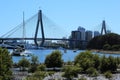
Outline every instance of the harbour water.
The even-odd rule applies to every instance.
[[[39,49],[34,49],[36,50],[26,50],[31,53],[33,54],[31,55],[34,55],[38,57],[39,63],[44,63],[46,56],[51,53],[51,52],[55,50],[56,49],[47,49],[43,50]],[[75,52],[72,50],[66,50],[66,52],[63,51],[65,50],[60,50],[62,55],[62,58],[64,62],[70,61],[74,61],[75,56],[77,56],[80,52],[84,52],[86,50],[78,50]],[[116,57],[120,57],[120,54],[111,54],[107,53],[109,54],[99,53],[92,53],[94,54],[98,54],[102,56],[103,55],[107,56],[107,57],[111,55],[112,56]],[[24,56],[12,56],[13,62],[16,63]],[[29,60],[32,58],[30,57],[25,57]],[[8,50],[11,52],[12,52],[12,50]]]

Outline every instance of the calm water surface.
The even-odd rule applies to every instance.
[[[53,49],[48,49],[46,50],[26,50],[28,51],[34,55],[39,57],[38,58],[38,59],[40,63],[44,63],[44,61],[47,55],[51,53],[51,52],[55,50]],[[75,56],[79,54],[80,52],[84,52],[86,50],[79,50],[75,52],[72,51],[74,50],[67,50],[65,54],[64,50],[60,50],[62,54],[62,58],[64,61],[65,62],[70,61],[74,61]],[[24,56],[14,56],[12,57],[13,61],[13,62],[17,62]],[[120,58],[120,54],[105,54],[105,56],[110,56],[110,55],[115,57],[119,56]],[[92,53],[95,54],[104,55],[104,53]],[[29,60],[32,58],[30,57],[25,57]],[[12,50],[8,50],[11,52],[12,52]]]

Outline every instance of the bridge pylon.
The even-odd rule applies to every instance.
[[[34,41],[37,47],[38,46],[39,46],[37,39],[38,35],[39,24],[41,27],[41,31],[42,37],[41,41],[40,46],[43,46],[45,40],[44,31],[42,18],[42,10],[39,10],[38,14],[38,18],[36,28],[35,34]]]
[[[101,35],[103,35],[103,30],[104,32],[105,35],[107,33],[106,28],[106,24],[104,19],[102,23]]]

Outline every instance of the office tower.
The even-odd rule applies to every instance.
[[[86,36],[85,34],[85,40],[88,41],[92,39],[92,31],[87,31],[85,32]]]

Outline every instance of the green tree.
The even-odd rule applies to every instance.
[[[12,66],[12,62],[13,64],[12,59],[12,58],[7,49],[4,49],[0,48],[0,80],[12,80],[12,73],[10,69]]]
[[[101,59],[100,70],[102,73],[107,71],[108,70],[109,62],[108,58],[104,55],[104,56],[101,57]]]
[[[43,64],[37,66],[37,71],[45,71],[46,66]]]
[[[48,54],[45,60],[46,67],[50,68],[53,67],[62,67],[63,62],[62,57],[62,55],[60,51],[56,50],[57,51],[53,51],[49,56]]]
[[[104,50],[111,50],[111,46],[109,44],[105,44],[103,47]]]
[[[117,62],[115,57],[111,56],[108,57],[109,61],[109,70],[112,72],[117,70]]]
[[[94,68],[97,70],[99,70],[100,66],[100,62],[101,64],[100,59],[100,58],[98,54],[94,54],[93,57],[94,64]]]
[[[78,54],[75,58],[75,65],[78,64],[79,64],[80,67],[84,69],[82,70],[85,71],[90,67],[94,67],[94,65],[93,54],[89,51],[84,51],[86,52],[82,52]]]
[[[73,78],[78,76],[78,73],[82,71],[82,68],[75,66],[65,66],[63,69],[64,72],[63,77],[65,77],[69,80],[72,80]]]
[[[26,68],[30,67],[30,63],[29,60],[27,60],[24,56],[18,63],[19,66],[21,70],[24,70],[22,71],[26,70]]]
[[[120,35],[113,33],[109,33],[111,34],[108,34],[97,36],[92,39],[88,42],[87,48],[90,49],[99,49],[108,48],[109,50],[109,46],[105,44],[108,44],[112,46],[114,45],[118,45],[119,47],[120,43]],[[106,46],[105,47],[105,45],[106,45]],[[104,46],[104,47],[103,48],[103,46]]]
[[[38,58],[37,56],[33,55],[32,54],[31,63],[33,65],[37,65],[39,63]]]
[[[120,45],[112,45],[112,50],[116,51],[120,50]]]
[[[87,69],[86,72],[89,76],[96,77],[98,76],[98,72],[95,68],[91,67]]]
[[[117,67],[117,63],[116,58],[112,57],[113,56],[106,57],[104,56],[106,55],[102,56],[101,60],[101,64],[100,68],[101,72],[111,71],[112,72],[116,71]]]
[[[104,76],[109,79],[112,78],[113,75],[112,74],[110,71],[108,71],[104,73]]]
[[[38,58],[37,56],[33,55],[32,56],[31,61],[31,65],[29,71],[30,72],[35,72],[37,69],[39,63]]]

